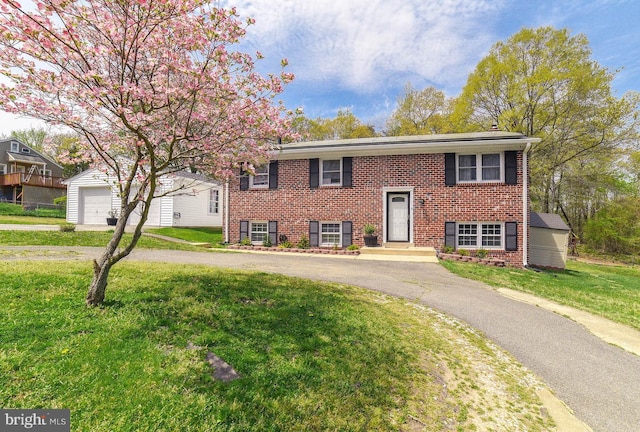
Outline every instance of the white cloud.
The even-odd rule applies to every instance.
[[[241,0],[233,2],[241,15],[255,18],[257,22],[249,31],[248,37],[254,47],[289,58],[291,69],[302,82],[331,82],[338,87],[362,93],[371,93],[389,85],[389,81],[413,77],[445,86],[460,83],[495,40],[491,24],[503,2],[468,0],[354,0],[345,1],[317,0],[313,1],[299,0],[275,1],[269,0]]]

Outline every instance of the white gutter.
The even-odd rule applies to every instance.
[[[224,186],[224,201],[225,199],[224,208],[224,235],[225,243],[229,243],[229,219],[230,221],[229,214],[229,182],[227,179]]]
[[[528,202],[529,204],[528,183],[528,153],[532,146],[531,142],[528,142],[523,152],[523,243],[523,266],[528,266],[528,238],[529,216],[529,209]]]

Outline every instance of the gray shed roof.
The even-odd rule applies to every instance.
[[[566,231],[570,231],[570,229],[560,216],[556,214],[544,213],[530,212],[530,226],[533,227],[545,228]]]

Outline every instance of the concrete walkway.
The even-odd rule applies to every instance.
[[[370,261],[359,259],[273,253],[258,254],[166,251],[136,249],[127,260],[200,264],[240,269],[261,271],[354,285],[419,302],[467,322],[508,351],[520,362],[534,372],[553,389],[556,395],[570,407],[578,417],[596,431],[621,432],[640,430],[640,357],[617,346],[616,337],[627,340],[625,347],[631,351],[640,349],[640,335],[634,330],[621,326],[609,336],[613,342],[608,343],[588,330],[585,326],[570,319],[574,310],[567,308],[554,311],[554,304],[532,296],[519,298],[519,293],[494,289],[483,284],[453,275],[437,264],[390,261]],[[58,248],[42,247],[43,257],[47,259],[86,259],[96,257],[103,250],[98,248]],[[561,430],[589,430],[583,424],[570,419],[561,423]],[[608,329],[610,322],[585,313],[601,328]],[[4,247],[3,249],[30,249],[37,257],[38,247],[20,248]]]

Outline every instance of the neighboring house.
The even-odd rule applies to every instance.
[[[559,269],[564,269],[566,265],[570,229],[558,214],[541,213],[531,212],[530,219],[530,257],[529,264],[537,267]]]
[[[223,202],[222,187],[219,183],[207,179],[202,175],[180,172],[171,177],[163,178],[160,192],[174,191],[165,196],[153,199],[145,226],[169,227],[167,226],[179,227],[222,226]],[[106,219],[112,211],[116,212],[120,207],[120,200],[116,188],[112,186],[106,174],[96,169],[89,169],[67,180],[67,222],[83,225],[106,225]],[[140,219],[140,212],[134,211],[128,221],[128,225],[136,225]]]
[[[257,169],[254,176],[243,174],[229,184],[227,242],[238,242],[247,236],[257,245],[269,235],[274,245],[286,238],[295,244],[305,235],[313,246],[345,247],[351,244],[364,245],[362,228],[367,224],[374,224],[382,244],[397,243],[413,246],[440,248],[446,244],[456,249],[486,250],[490,256],[502,259],[511,265],[527,265],[528,214],[529,210],[527,154],[531,144],[540,141],[518,133],[492,132],[305,142],[282,145],[280,150],[269,164]]]
[[[27,206],[34,206],[38,204],[53,204],[53,199],[62,196],[66,193],[66,187],[63,183],[63,168],[40,153],[15,138],[0,140],[0,183],[1,191],[0,200]]]

